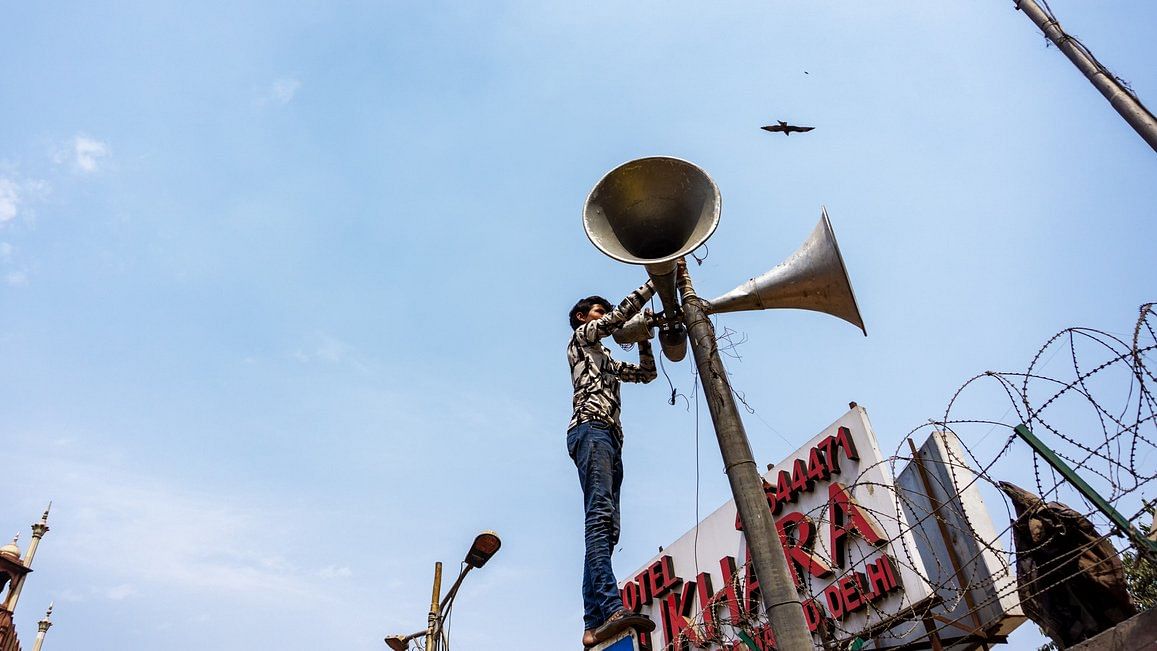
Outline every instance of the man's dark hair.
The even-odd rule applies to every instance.
[[[585,315],[596,305],[602,305],[608,312],[612,310],[612,306],[610,302],[598,295],[584,298],[577,302],[571,309],[569,313],[569,319],[572,330],[576,329],[583,323],[576,318],[576,313],[581,313]]]

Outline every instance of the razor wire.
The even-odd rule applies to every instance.
[[[1157,303],[1142,304],[1130,335],[1083,327],[1065,328],[1045,342],[1022,372],[987,371],[971,377],[955,391],[941,416],[911,429],[894,451],[878,463],[860,469],[860,474],[846,485],[850,495],[878,489],[892,493],[892,510],[873,509],[857,502],[857,507],[901,533],[891,540],[890,558],[900,572],[907,571],[926,583],[931,597],[913,608],[908,618],[878,632],[874,637],[899,644],[929,644],[932,637],[987,639],[985,610],[1017,597],[1028,615],[1036,598],[1088,571],[1074,564],[1083,554],[1116,537],[1122,541],[1094,565],[1120,565],[1121,554],[1143,559],[1152,551],[1134,542],[1013,431],[1023,423],[1132,524],[1143,531],[1153,515],[1154,479],[1157,479],[1157,376],[1151,366],[1157,349]],[[1000,490],[1001,481],[1023,482],[1027,473],[1040,500],[1026,515],[1039,507],[1062,504],[1094,524],[1098,536],[1054,558],[1032,577],[1018,576],[1017,558],[1044,549],[1053,539],[1041,540],[1035,548],[1014,547],[1013,531],[1019,517],[1010,497]],[[659,643],[659,631],[651,647],[655,651],[771,649],[770,624],[754,599],[736,619],[733,609],[724,608],[721,590],[692,617],[688,617],[675,639]],[[915,461],[912,453],[903,450],[918,433],[955,437],[960,449],[945,444],[948,458],[935,462],[943,467],[947,480],[921,473],[925,480],[936,482],[932,492],[948,496],[938,507],[926,508],[922,492],[867,479],[868,471],[886,465],[886,477],[899,478],[898,470]],[[1002,503],[1008,520],[1002,528],[994,523],[995,537],[981,535],[964,508],[954,507],[952,498],[971,490],[983,498],[995,516],[994,496]],[[955,560],[950,568],[936,555],[918,553],[935,542],[928,534],[935,527],[944,536],[975,541],[975,554]],[[816,631],[822,648],[845,651],[866,641],[831,617],[821,618]],[[800,586],[800,601],[822,600],[826,589],[848,574],[840,570],[817,591],[806,580]],[[746,594],[747,563],[738,566],[728,587],[736,595]],[[981,577],[974,567],[983,555],[1000,560],[998,572]],[[860,546],[850,545],[847,566],[853,569],[868,558]],[[967,404],[986,387],[997,395],[979,408]],[[827,522],[827,502],[804,514],[815,522]],[[867,602],[868,620],[885,620],[892,615]],[[966,410],[1004,411],[992,418]],[[731,610],[731,617],[719,617],[719,610]],[[994,432],[1004,431],[1006,436],[990,440]],[[1052,369],[1053,360],[1061,359],[1062,368]],[[1031,473],[1018,466],[1031,463]]]

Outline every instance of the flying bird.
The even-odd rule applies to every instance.
[[[807,132],[813,130],[815,127],[804,127],[789,125],[783,121],[778,121],[778,125],[770,125],[761,127],[763,130],[775,133],[784,133],[786,136],[793,132]]]

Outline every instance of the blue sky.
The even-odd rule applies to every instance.
[[[55,513],[16,618],[27,640],[50,599],[58,606],[46,649],[380,648],[383,635],[422,627],[434,560],[454,565],[479,530],[499,530],[505,547],[462,591],[452,631],[462,648],[569,649],[581,633],[581,518],[578,487],[563,441],[569,409],[564,313],[577,297],[594,292],[618,298],[643,281],[642,271],[605,258],[584,238],[581,204],[599,176],[624,160],[661,153],[693,160],[713,176],[723,193],[723,220],[694,276],[703,294],[716,295],[773,266],[797,247],[827,205],[871,336],[824,315],[784,311],[728,315],[719,323],[747,334],[732,379],[758,413],[747,424],[760,463],[777,461],[842,414],[849,399],[868,407],[884,450],[896,449],[904,433],[940,413],[956,388],[978,371],[1023,369],[1046,337],[1071,324],[1130,331],[1138,304],[1152,300],[1157,157],[1012,3],[494,3],[306,2],[283,3],[7,3],[0,27],[0,435],[7,455],[0,525],[23,533],[51,498]],[[703,424],[697,487],[694,414],[665,403],[671,389],[661,380],[626,390],[625,532],[615,566],[626,573],[695,524],[695,496],[706,514],[729,497],[713,440]],[[1152,3],[1052,1],[1061,22],[1147,100],[1157,91]],[[757,129],[779,118],[817,129],[789,139]],[[691,394],[691,367],[687,362],[666,368],[680,392]]]

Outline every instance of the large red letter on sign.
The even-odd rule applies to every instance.
[[[746,598],[738,591],[739,581],[735,557],[727,556],[719,560],[724,587],[720,592],[713,596],[714,601],[723,600],[727,603],[732,624],[737,625],[742,621],[748,610]]]
[[[815,526],[807,516],[798,512],[792,512],[779,519],[776,523],[777,529],[793,580],[798,585],[804,583],[797,568],[803,568],[810,574],[818,578],[824,578],[833,574],[832,569],[813,553]]]
[[[695,582],[690,581],[683,584],[682,594],[678,596],[673,590],[661,603],[661,619],[663,624],[664,636],[667,647],[680,649],[685,648],[684,641],[696,646],[701,646],[702,642],[696,630],[691,624],[696,588]]]
[[[673,569],[673,560],[671,556],[663,555],[659,560],[652,564],[648,570],[648,575],[654,597],[660,597],[670,590],[677,589],[682,579],[676,576]]]
[[[833,565],[843,568],[845,563],[845,547],[853,533],[857,533],[870,543],[876,546],[885,543],[886,539],[848,492],[845,486],[838,482],[833,482],[829,489],[830,531],[831,552]]]
[[[859,457],[850,430],[846,427],[842,426],[838,428],[836,439],[836,444],[843,449],[846,458],[853,461],[858,461]]]

